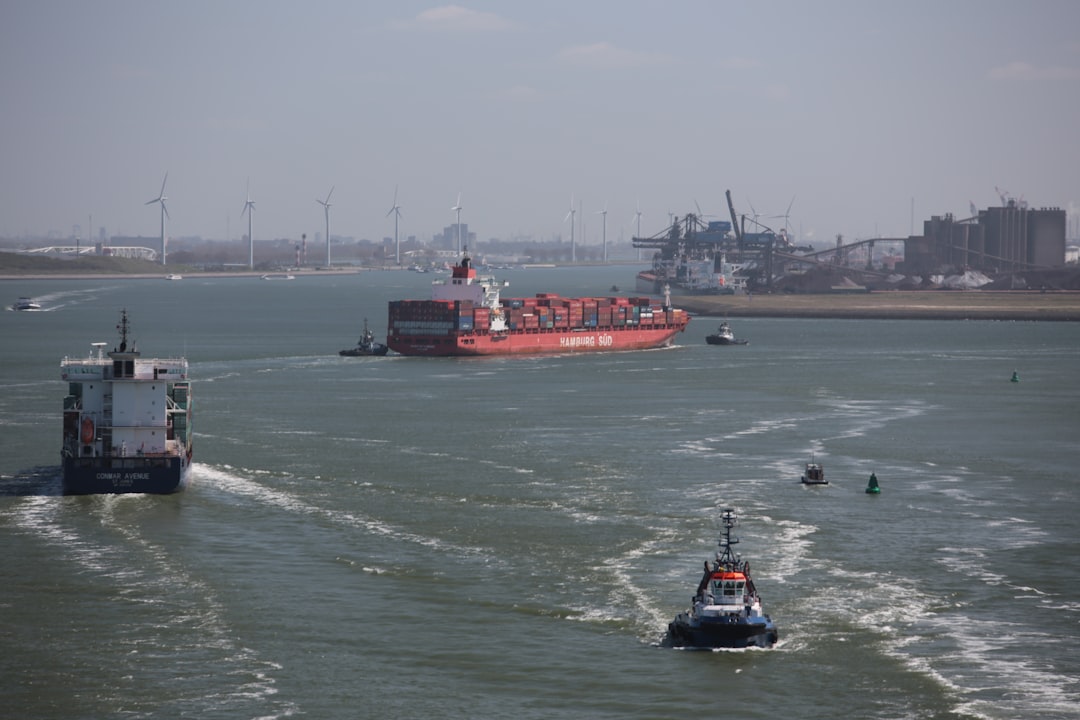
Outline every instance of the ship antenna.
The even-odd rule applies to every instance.
[[[732,551],[731,546],[739,542],[738,538],[732,538],[731,531],[736,523],[736,519],[733,508],[726,508],[722,519],[724,530],[719,544],[722,551],[717,554],[717,561],[721,564],[734,563],[738,562],[738,558]]]
[[[127,344],[127,338],[129,329],[129,325],[126,308],[122,310],[120,323],[117,327],[121,334],[120,352],[126,352]]]

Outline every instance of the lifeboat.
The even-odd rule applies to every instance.
[[[89,417],[83,417],[81,424],[81,430],[80,437],[82,444],[86,445],[93,443],[95,436],[95,428],[93,420]]]

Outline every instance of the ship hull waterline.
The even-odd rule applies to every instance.
[[[778,630],[770,623],[758,623],[736,622],[719,620],[715,622],[692,622],[681,616],[669,625],[667,641],[674,647],[709,649],[735,649],[751,647],[768,648],[778,642]]]
[[[421,356],[460,356],[525,355],[549,353],[569,353],[653,349],[671,345],[675,337],[686,326],[667,326],[663,327],[589,331],[542,330],[531,332],[512,331],[503,333],[477,332],[452,335],[411,335],[391,336],[388,340],[389,349],[402,355]]]

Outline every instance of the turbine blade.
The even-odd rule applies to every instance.
[[[158,195],[163,198],[168,175],[168,171],[166,171],[163,181],[160,194]]]

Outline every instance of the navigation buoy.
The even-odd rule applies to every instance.
[[[1019,376],[1017,371],[1015,369],[1012,374],[1011,381],[1011,382],[1016,383],[1020,382]]]
[[[880,489],[877,478],[875,473],[871,473],[868,485],[865,491],[868,494],[880,494]]]

